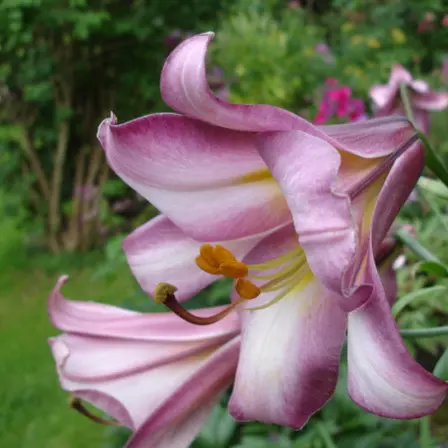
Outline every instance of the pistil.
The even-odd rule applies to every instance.
[[[175,286],[167,283],[161,283],[156,286],[153,296],[156,303],[162,303],[181,318],[190,323],[197,325],[209,325],[220,321],[236,308],[240,304],[255,297],[241,297],[234,302],[222,311],[211,316],[205,317],[195,315],[184,308],[176,298],[174,293],[177,289]]]

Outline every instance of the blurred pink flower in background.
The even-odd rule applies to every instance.
[[[334,62],[334,58],[327,44],[323,42],[316,44],[315,48],[315,52],[321,54],[321,55],[325,63],[331,64]]]
[[[353,98],[350,87],[342,85],[339,85],[338,81],[332,78],[328,78],[325,84],[323,97],[319,105],[318,112],[314,120],[314,124],[323,124],[335,116],[340,119],[347,118],[351,121],[359,121],[367,118],[364,103],[360,98]]]
[[[447,84],[448,84],[448,56],[444,56],[442,61],[441,74],[441,79],[442,83]]]
[[[325,43],[318,43],[315,48],[315,51],[319,53],[327,53],[329,52],[329,48],[327,44]]]
[[[445,14],[443,17],[441,22],[442,26],[447,27],[448,27],[448,14]]]
[[[417,29],[418,33],[424,33],[433,29],[434,27],[435,17],[434,13],[430,12],[426,12],[423,18],[419,23]]]
[[[81,217],[82,221],[86,222],[92,220],[98,215],[99,211],[99,205],[98,200],[100,196],[100,191],[98,187],[94,185],[76,185],[74,188],[74,197],[82,204],[82,208],[83,212]]]
[[[401,114],[405,115],[404,107],[400,95],[400,85],[405,84],[409,90],[409,97],[414,117],[416,124],[423,132],[427,133],[429,129],[429,111],[444,110],[448,105],[448,92],[439,92],[432,90],[426,81],[419,79],[414,79],[412,75],[404,67],[399,64],[394,64],[387,84],[379,85],[374,85],[369,92],[371,98],[374,106],[376,116],[384,116],[396,114]]]

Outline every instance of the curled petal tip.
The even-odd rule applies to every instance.
[[[209,32],[205,32],[200,35],[207,36],[210,40],[214,38],[215,34],[213,31],[207,31]]]
[[[66,274],[62,274],[57,281],[57,284],[56,289],[58,289],[68,281],[69,277],[70,276]]]
[[[117,118],[115,114],[111,111],[109,117],[104,119],[100,124],[98,127],[97,133],[97,137],[105,150],[105,143],[107,135],[108,129],[110,126],[118,124],[117,123]]]

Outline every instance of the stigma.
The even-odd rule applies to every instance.
[[[248,301],[255,299],[264,293],[276,293],[272,299],[262,305],[254,307],[245,307],[243,311],[252,311],[264,309],[275,304],[297,287],[302,285],[310,279],[310,272],[303,249],[298,246],[276,258],[260,264],[247,264],[239,260],[227,249],[220,245],[203,244],[200,248],[199,254],[195,260],[197,265],[201,270],[210,274],[229,278],[234,280],[234,288],[239,297],[230,305],[218,313],[208,317],[197,316],[184,308],[175,297],[176,286],[165,283],[161,283],[156,286],[153,296],[156,303],[162,303],[184,320],[197,325],[208,325],[221,320],[240,305]]]

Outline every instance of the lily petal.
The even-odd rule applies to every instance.
[[[232,416],[238,420],[257,420],[299,428],[303,426],[313,414],[319,410],[332,395],[337,381],[340,351],[344,338],[346,326],[346,315],[339,307],[329,292],[325,290],[317,280],[305,281],[279,301],[265,309],[252,311],[241,311],[242,323],[242,335],[241,352],[233,392],[229,404],[229,410]],[[276,234],[269,236],[250,253],[245,262],[256,263],[279,256],[283,252],[298,246],[293,230],[289,238],[285,238],[283,230]],[[260,297],[250,302],[257,306],[260,300],[269,301],[276,293],[263,293]]]
[[[210,124],[228,129],[255,132],[299,130],[324,139],[339,149],[369,157],[376,157],[386,154],[396,148],[396,139],[403,140],[402,132],[412,133],[412,128],[403,117],[394,121],[389,118],[389,126],[384,126],[384,122],[372,120],[341,126],[315,126],[302,118],[288,111],[273,106],[260,104],[233,104],[217,99],[208,86],[206,75],[206,62],[207,48],[214,35],[213,33],[204,33],[190,38],[181,43],[169,56],[162,71],[161,82],[161,90],[164,101],[176,111]]]
[[[267,105],[241,105],[231,104],[217,98],[210,89],[207,82],[205,60],[208,46],[214,35],[213,33],[204,33],[192,37],[184,41],[170,54],[163,67],[161,79],[161,91],[164,102],[177,111],[184,114],[218,126],[230,129],[248,131],[262,131],[285,130],[297,128],[312,129],[312,125],[306,121],[290,112],[279,108]]]
[[[172,313],[157,313],[147,314],[127,310],[113,306],[93,302],[71,301],[64,298],[60,290],[69,277],[63,275],[58,281],[49,298],[48,309],[50,319],[53,325],[60,330],[72,333],[81,334],[98,337],[122,338],[128,340],[133,340],[153,342],[198,342],[212,339],[217,343],[223,338],[229,338],[235,336],[239,331],[239,317],[233,313],[211,326],[194,326],[180,319]],[[215,307],[194,311],[201,316],[206,316],[215,314],[226,307]]]
[[[371,227],[372,248],[373,253],[377,253],[393,222],[399,211],[411,193],[424,167],[424,150],[420,144],[415,144],[410,148],[395,161],[380,191],[373,213]]]
[[[425,110],[443,110],[448,107],[448,92],[436,92],[432,91],[427,93],[419,94],[415,94],[413,98],[413,105],[417,108]]]
[[[67,301],[58,290],[66,279],[62,277],[50,298],[49,309],[53,324],[69,332],[50,339],[50,343],[56,362],[61,385],[64,389],[104,410],[121,423],[137,431],[130,443],[134,447],[164,447],[163,440],[173,440],[173,446],[187,448],[208,411],[219,396],[231,382],[236,368],[239,346],[238,334],[239,324],[237,316],[224,319],[211,329],[199,329],[182,321],[172,314],[146,315],[99,304]],[[199,409],[197,413],[191,412],[192,408]],[[176,428],[181,428],[182,432],[176,433]]]
[[[238,359],[240,342],[238,338],[234,338],[215,353],[179,388],[169,398],[140,428],[129,443],[128,448],[163,448],[167,447],[182,448],[188,446],[199,431],[201,427],[213,406],[222,394],[230,385],[233,380]]]
[[[350,209],[350,201],[347,195],[336,190],[335,185],[341,161],[340,153],[328,143],[300,131],[264,134],[259,141],[259,151],[273,175],[279,183],[292,214],[295,228],[299,236],[299,241],[306,253],[308,263],[313,273],[323,282],[326,287],[334,291],[340,291],[342,276],[355,253],[357,242],[355,222]]]
[[[415,134],[413,127],[404,116],[396,115],[382,117],[339,125],[329,125],[318,127],[325,135],[324,139],[338,149],[368,159],[382,157],[386,156],[394,151],[411,137]]]
[[[404,67],[399,64],[394,64],[391,73],[389,81],[386,85],[375,85],[370,89],[369,94],[377,108],[389,111],[394,108],[397,96],[401,83],[410,84],[413,80],[412,76]]]
[[[397,259],[397,255],[394,248],[398,245],[393,237],[386,237],[381,244],[375,256],[375,260],[380,277],[384,288],[385,294],[390,305],[391,305],[397,300],[397,289],[398,291],[396,273],[394,267],[394,263]]]
[[[348,388],[350,396],[357,404],[371,412],[387,417],[405,419],[417,418],[434,412],[443,402],[448,390],[448,384],[430,374],[421,367],[411,356],[404,345],[390,311],[390,306],[386,298],[376,271],[372,257],[369,257],[370,280],[374,287],[371,300],[355,311],[349,313],[348,324]]]
[[[155,114],[117,125],[115,117],[104,120],[98,131],[98,137],[105,150],[109,165],[125,182],[154,205],[177,226],[197,241],[214,241],[241,238],[274,228],[290,220],[290,215],[277,184],[269,174],[255,147],[253,134],[220,129],[192,119],[172,114]]]

